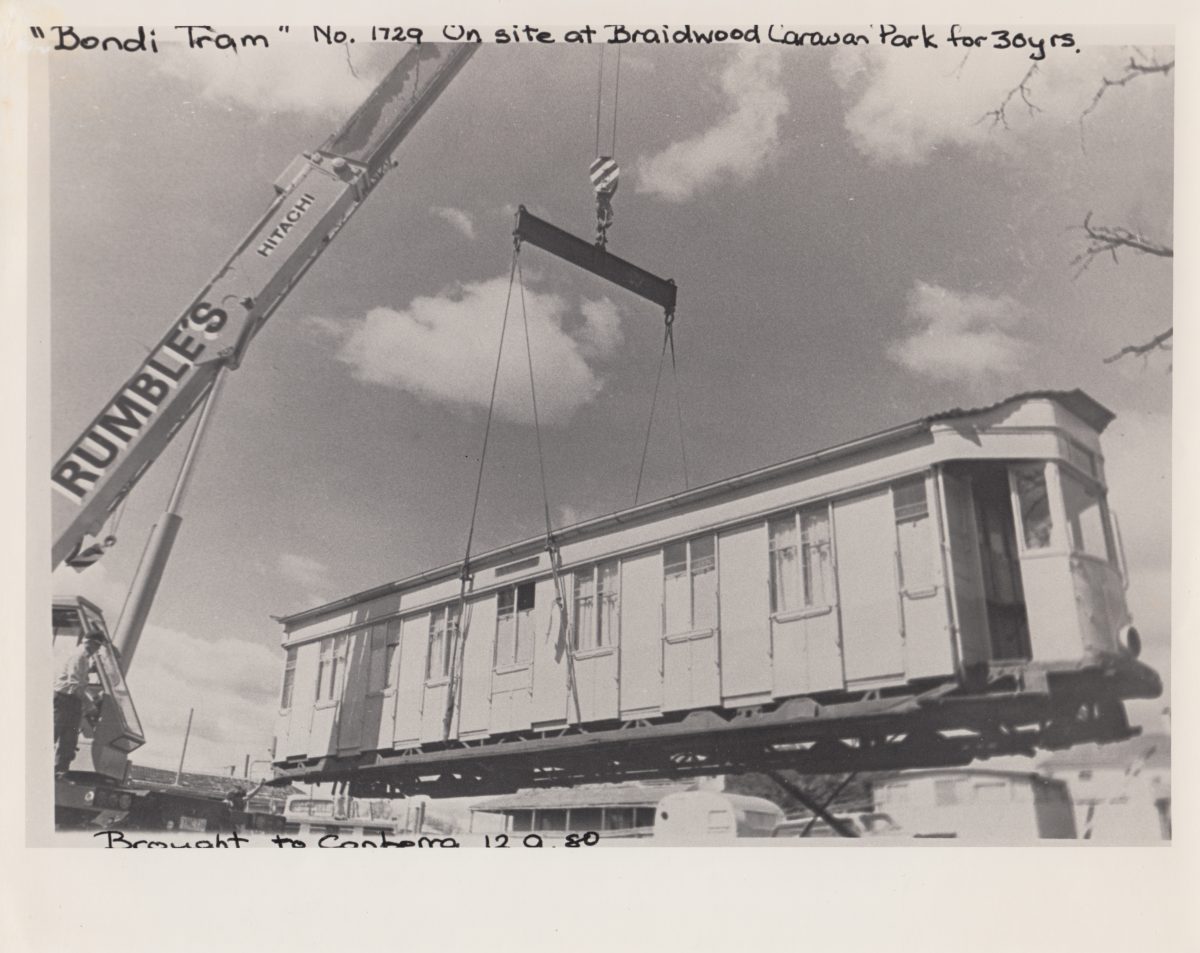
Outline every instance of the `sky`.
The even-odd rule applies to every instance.
[[[678,283],[677,354],[688,480],[693,487],[954,407],[982,405],[1024,390],[1081,387],[1118,415],[1103,437],[1112,508],[1119,513],[1131,578],[1128,597],[1151,664],[1169,680],[1171,355],[1103,362],[1120,347],[1148,339],[1171,324],[1171,262],[1129,253],[1077,269],[1084,216],[1172,242],[1173,74],[1111,88],[1081,122],[1105,77],[1117,78],[1131,50],[1083,43],[1079,51],[1051,51],[1031,76],[1025,52],[754,47],[623,47],[615,155],[622,169],[610,250]],[[594,226],[588,167],[594,155],[599,48],[483,46],[396,152],[399,163],[267,325],[227,384],[184,508],[184,525],[128,680],[150,740],[134,760],[174,768],[190,707],[195,709],[186,767],[241,772],[246,759],[266,768],[281,674],[280,626],[271,618],[462,559],[511,260],[512,217],[518,204],[585,238]],[[305,42],[239,55],[168,50],[156,57],[54,56],[50,61],[51,446],[55,456],[70,444],[233,250],[271,197],[271,183],[297,153],[321,144],[398,56],[396,46],[321,49]],[[552,519],[564,525],[632,504],[664,325],[654,307],[528,247],[521,254]],[[510,322],[475,536],[475,552],[542,533],[542,500],[522,341]],[[114,625],[150,527],[164,507],[183,449],[175,446],[140,483],[122,517],[118,545],[86,574],[60,568],[53,588],[94,598]],[[684,477],[669,374],[652,428],[642,500],[682,490]],[[1024,78],[1033,110],[1011,99],[1002,124],[988,116]],[[1154,729],[1166,699],[1133,707],[1134,719]],[[601,101],[606,138],[612,99]]]

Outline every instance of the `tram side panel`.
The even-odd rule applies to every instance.
[[[622,593],[621,616],[622,620],[619,677],[620,717],[626,720],[658,716],[662,709],[663,657],[662,650],[662,592],[663,552],[659,549],[621,560]]]
[[[492,679],[497,618],[497,600],[493,595],[470,600],[468,604],[468,616],[464,624],[465,640],[462,651],[462,669],[461,690],[454,729],[456,737],[463,739],[487,737],[490,727]]]
[[[1057,462],[968,461],[938,473],[924,472],[829,501],[810,502],[750,523],[692,536],[621,558],[606,574],[609,599],[619,578],[615,624],[589,646],[571,627],[594,625],[600,588],[591,589],[590,617],[561,627],[553,578],[520,581],[471,600],[452,738],[475,739],[575,722],[568,670],[572,661],[583,722],[646,718],[700,708],[736,708],[808,694],[899,685],[917,679],[954,676],[956,669],[993,661],[1054,661],[1084,658],[1085,649],[1115,646],[1113,631],[1128,618],[1115,566],[1085,551],[1079,504],[1063,500]],[[370,673],[387,630],[380,623],[296,646],[295,704],[280,732],[288,758],[388,746],[377,677]],[[404,618],[400,631],[390,744],[397,748],[443,741],[449,666],[443,647],[453,626],[444,607]],[[596,565],[562,575],[572,615],[583,611],[574,599],[576,576],[599,579]],[[1030,491],[1017,482],[1031,472],[1044,475],[1044,504],[1030,505]],[[301,707],[306,683],[313,686],[307,744]],[[1092,534],[1106,546],[1099,515]],[[1047,529],[1034,525],[1043,509]]]
[[[280,758],[293,758],[308,756],[312,715],[316,700],[315,696],[317,648],[315,643],[307,643],[288,648],[285,663],[284,681],[281,691],[279,715],[276,724],[275,739],[275,755]]]
[[[718,559],[720,570],[720,611],[719,624],[721,667],[721,692],[726,705],[752,705],[770,702],[781,686],[773,676],[773,626],[769,596],[769,586],[764,584],[770,576],[767,527],[762,523],[725,531],[719,535]],[[787,667],[803,674],[804,666],[803,650],[794,658],[788,656],[787,649],[793,643],[776,637],[774,644],[774,660],[786,660]],[[794,690],[802,692],[807,688],[793,685]]]
[[[568,675],[572,662],[583,722],[649,718],[701,708],[733,708],[848,688],[886,686],[929,675],[953,675],[954,659],[936,526],[928,508],[929,484],[921,477],[914,484],[888,485],[833,502],[807,504],[761,521],[707,533],[621,558],[610,576],[619,580],[614,621],[598,645],[577,644],[574,627],[596,621],[575,618],[575,572],[562,576],[572,621],[561,628],[553,578],[520,582],[470,600],[463,624],[462,668],[449,738],[469,740],[577,722]],[[407,748],[444,741],[455,604],[451,604],[294,646],[297,661],[292,710],[280,719],[287,757]],[[395,671],[377,670],[388,658]]]
[[[396,703],[392,747],[397,749],[414,748],[420,745],[426,675],[426,661],[429,647],[430,613],[423,613],[402,619],[398,665]]]
[[[566,653],[570,650],[571,633],[557,604],[558,593],[553,578],[544,578],[535,584],[535,606],[531,617],[532,631],[528,634],[531,641],[531,721],[534,726],[555,727],[566,725],[568,701],[569,664]],[[562,580],[564,584],[571,579],[568,575]]]

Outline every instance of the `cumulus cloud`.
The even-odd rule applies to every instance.
[[[501,322],[509,289],[508,275],[479,282],[462,284],[438,296],[416,298],[404,309],[374,308],[362,318],[341,323],[319,318],[310,322],[324,333],[332,331],[342,340],[337,358],[351,367],[359,380],[403,390],[425,400],[463,408],[488,407]],[[524,295],[541,422],[560,425],[601,392],[604,383],[601,365],[615,354],[623,339],[618,308],[606,298],[582,301],[576,314],[561,295],[532,290],[527,279]],[[495,411],[503,419],[525,423],[533,422],[519,292],[514,287]]]
[[[189,709],[195,709],[185,768],[195,770],[236,763],[239,774],[246,754],[255,759],[267,758],[277,710],[277,693],[282,671],[282,653],[255,642],[232,638],[209,640],[150,622],[144,630],[127,681],[147,742],[132,755],[135,763],[174,768],[177,764],[185,733]],[[96,603],[103,611],[111,631],[115,625],[125,597],[126,586],[110,577],[102,561],[81,574],[60,566],[51,579],[55,595],[81,595]]]
[[[844,124],[858,150],[881,163],[920,164],[945,147],[982,148],[997,156],[1016,152],[1035,143],[1043,148],[1054,137],[1069,137],[1074,148],[1079,148],[1079,120],[1106,76],[1120,76],[1129,51],[1114,47],[1096,47],[1048,56],[1037,63],[1004,55],[964,55],[943,45],[941,50],[922,50],[920,55],[878,47],[844,47],[831,57],[832,74],[849,99]],[[1133,83],[1087,119],[1090,124],[1120,120],[1121,113],[1142,108],[1144,97],[1160,96],[1162,90],[1152,82]],[[1029,110],[1018,91],[1006,104],[1004,129],[987,114],[1001,106],[1024,79],[1037,112]]]
[[[981,294],[956,292],[936,285],[918,281],[908,297],[905,321],[912,329],[909,336],[892,344],[888,352],[890,358],[913,372],[941,381],[973,381],[984,375],[1010,373],[1019,368],[1026,345],[1013,331],[1024,315],[1024,309],[1010,296],[989,297]]]
[[[465,211],[451,207],[438,206],[432,208],[431,212],[458,230],[468,239],[474,239],[476,235],[475,225],[471,216]]]
[[[235,764],[240,774],[245,754],[266,759],[277,714],[277,693],[282,671],[282,653],[252,642],[230,638],[211,641],[160,626],[148,625],[138,649],[138,656],[129,674],[128,684],[147,736],[147,744],[134,755],[135,762],[174,766],[184,736],[189,709],[195,709],[186,762],[194,769],[210,768],[223,763]]]
[[[163,45],[161,53],[154,59],[155,66],[166,74],[192,84],[203,98],[228,105],[247,107],[259,113],[288,113],[327,117],[344,118],[362,103],[392,65],[385,57],[359,46],[352,55],[343,47],[294,42],[275,44],[265,55],[261,50],[238,54],[208,50],[198,53],[178,44]]]
[[[777,147],[779,122],[790,106],[780,83],[782,59],[778,51],[745,48],[733,56],[721,77],[721,86],[729,104],[728,112],[711,127],[690,139],[674,143],[661,152],[637,161],[638,191],[651,193],[673,202],[684,202],[710,183],[724,179],[747,182],[768,162]]]

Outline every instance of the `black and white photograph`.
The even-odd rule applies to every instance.
[[[688,847],[672,864],[755,863],[867,878],[875,863],[975,856],[1010,865],[1109,863],[1123,847],[1172,852],[1172,545],[1190,547],[1172,499],[1172,391],[1186,371],[1175,367],[1176,31],[1162,18],[1099,27],[1047,9],[1044,21],[1004,12],[893,24],[705,5],[694,10],[389,8],[359,17],[333,6],[202,17],[170,8],[122,18],[18,5],[12,47],[21,51],[28,115],[26,635],[25,846],[87,848],[93,877],[113,850],[203,848],[281,856],[299,848],[411,848],[407,869],[448,847],[536,856],[565,847],[632,876],[647,856],[612,849]]]

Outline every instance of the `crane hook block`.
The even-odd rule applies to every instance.
[[[620,286],[662,307],[667,314],[674,314],[677,289],[674,280],[661,278],[609,253],[602,247],[587,242],[533,215],[523,206],[519,206],[513,236],[520,242],[528,242],[605,280]]]

